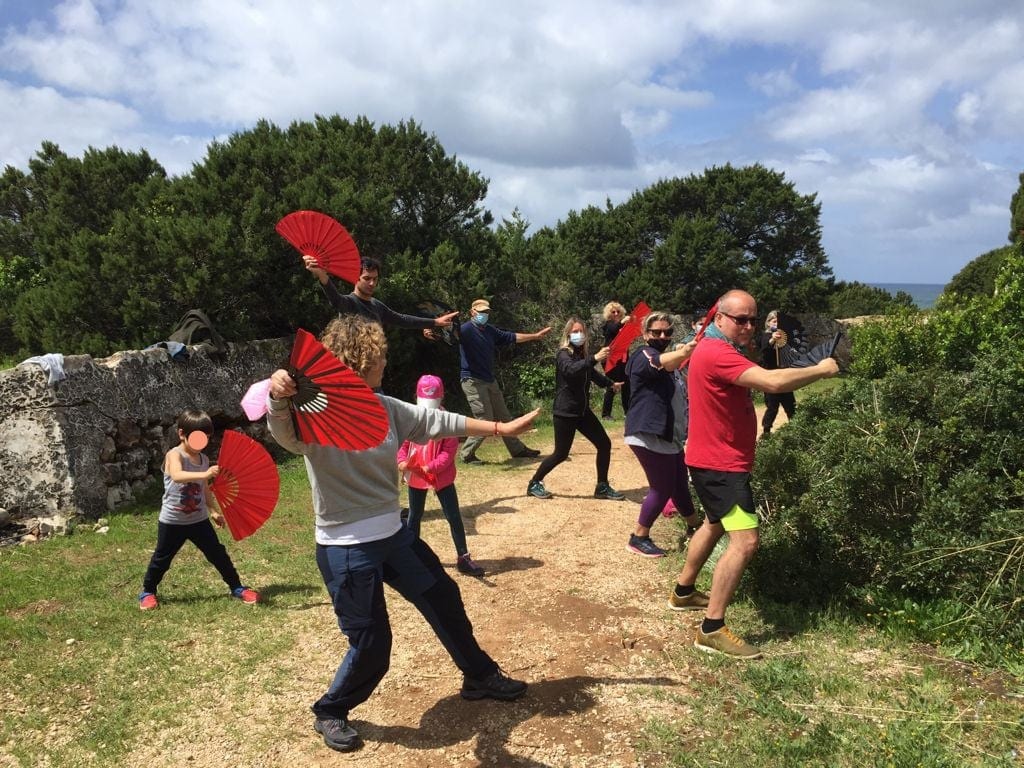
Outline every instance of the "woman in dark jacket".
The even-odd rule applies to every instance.
[[[647,557],[662,557],[666,553],[650,539],[650,528],[670,498],[692,528],[697,524],[697,517],[689,491],[688,476],[684,461],[684,447],[687,425],[687,404],[684,380],[674,374],[693,351],[697,343],[692,340],[669,353],[673,329],[672,316],[663,312],[652,312],[643,319],[644,344],[630,356],[625,369],[631,386],[630,405],[625,424],[625,441],[637,457],[647,477],[649,490],[642,504],[636,527],[627,544],[628,551]]]
[[[612,488],[608,482],[611,448],[611,442],[600,421],[590,407],[590,382],[595,381],[599,386],[612,388],[617,391],[621,384],[614,383],[594,367],[608,356],[609,351],[606,346],[591,355],[588,351],[588,332],[583,322],[574,316],[565,325],[556,357],[556,393],[552,411],[555,441],[554,453],[541,463],[529,483],[527,494],[544,500],[553,495],[545,489],[542,480],[553,469],[567,459],[577,431],[596,447],[597,484],[593,495],[598,498],[620,500],[625,496]]]
[[[605,346],[609,346],[616,337],[622,328],[630,319],[622,304],[613,301],[605,305],[603,315],[605,322],[602,328]],[[607,377],[614,382],[621,383],[621,402],[624,415],[628,410],[629,392],[629,386],[625,373],[626,358],[624,354],[607,373]],[[602,406],[602,419],[611,419],[615,395],[620,390],[610,387],[605,390]]]

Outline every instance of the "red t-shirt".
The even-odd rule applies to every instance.
[[[698,468],[732,472],[751,472],[753,467],[757,425],[751,390],[733,383],[742,373],[755,365],[724,340],[705,337],[697,346],[690,360],[688,374],[689,430],[685,453],[687,465]]]

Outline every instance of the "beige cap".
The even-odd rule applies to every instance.
[[[473,301],[471,306],[471,310],[475,312],[490,312],[490,306],[489,302],[485,299],[478,299]]]

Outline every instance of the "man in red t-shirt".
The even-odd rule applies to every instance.
[[[745,291],[731,290],[719,300],[717,314],[690,358],[688,377],[689,411],[689,434],[685,452],[691,480],[705,510],[706,520],[689,542],[685,563],[668,604],[675,610],[706,609],[705,618],[696,635],[694,645],[701,650],[747,659],[761,657],[761,652],[725,627],[724,616],[745,568],[758,547],[758,520],[749,478],[753,466],[757,423],[750,389],[771,393],[789,392],[838,372],[836,360],[828,358],[809,368],[764,369],[743,356],[758,326],[756,300]],[[715,567],[710,595],[704,595],[693,588],[701,570],[723,533],[728,533],[728,545]]]

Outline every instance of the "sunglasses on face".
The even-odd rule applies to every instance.
[[[721,314],[731,319],[735,323],[740,326],[756,326],[757,322],[757,316],[736,316],[721,312]]]
[[[653,337],[661,337],[668,338],[673,335],[673,331],[672,327],[667,329],[649,329],[648,334]]]

